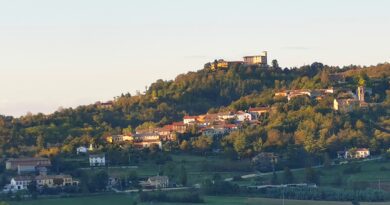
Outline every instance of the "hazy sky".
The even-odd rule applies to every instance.
[[[40,112],[49,113],[61,106],[66,107],[92,103],[98,100],[108,100],[122,93],[144,90],[145,86],[158,79],[173,79],[177,74],[201,69],[206,62],[219,58],[230,60],[240,60],[243,55],[257,54],[264,50],[268,50],[270,59],[278,59],[281,66],[286,67],[298,66],[318,61],[332,65],[347,65],[352,64],[369,65],[390,60],[390,1],[384,0],[239,0],[232,1],[224,0],[87,0],[0,0],[0,113],[18,116],[30,111],[34,113]]]

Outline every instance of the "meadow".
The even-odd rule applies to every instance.
[[[103,195],[101,196],[80,197],[74,198],[43,199],[36,200],[17,202],[13,202],[9,204],[14,205],[71,205],[83,205],[87,204],[100,205],[106,205],[110,204],[121,205],[131,205],[135,197],[131,195]],[[247,197],[204,197],[205,201],[204,205],[282,205],[282,200],[280,199],[253,198]],[[350,205],[352,202],[340,202],[318,201],[307,201],[289,200],[285,200],[285,205]],[[170,204],[179,205],[196,205],[189,203],[159,203],[155,202],[154,205],[166,205]],[[361,205],[390,205],[390,202],[376,203],[363,203],[362,201]],[[146,205],[152,203],[137,203],[140,205]]]

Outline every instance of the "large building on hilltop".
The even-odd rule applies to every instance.
[[[260,55],[250,56],[245,56],[243,57],[244,61],[245,64],[250,65],[267,65],[267,51],[263,51]]]
[[[227,68],[243,64],[248,65],[258,65],[263,66],[267,65],[268,61],[267,56],[267,51],[263,51],[260,55],[246,56],[243,57],[243,61],[227,61],[223,59],[215,60],[214,62],[210,62],[204,65],[207,66],[204,68],[208,68],[214,71],[214,70],[223,69],[227,69]]]

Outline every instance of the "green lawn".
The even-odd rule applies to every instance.
[[[133,200],[133,197],[128,195],[107,195],[103,196],[84,197],[72,198],[48,199],[44,199],[32,201],[14,202],[10,205],[84,205],[88,204],[95,205],[130,205]],[[282,204],[282,200],[280,199],[249,198],[245,197],[205,197],[205,204],[216,205],[278,205]],[[284,205],[350,205],[350,202],[307,201],[286,200]],[[383,203],[360,203],[363,205],[390,205],[390,202],[385,202]],[[173,203],[153,203],[155,205],[167,205]],[[174,203],[176,205],[185,205],[182,203]],[[144,205],[151,204],[151,203],[138,203]],[[189,205],[195,205],[193,204],[186,204]]]

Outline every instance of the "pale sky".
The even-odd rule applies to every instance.
[[[99,100],[108,100],[123,93],[144,90],[146,86],[158,79],[170,80],[180,73],[201,69],[206,62],[219,58],[230,60],[241,60],[241,56],[257,54],[264,50],[269,51],[269,60],[278,59],[280,65],[284,67],[299,66],[317,61],[332,65],[369,65],[390,61],[390,1],[384,0],[219,0],[46,0],[0,0],[0,114],[19,116],[29,111],[49,113],[54,111],[59,107],[73,107],[83,104],[89,104]]]

